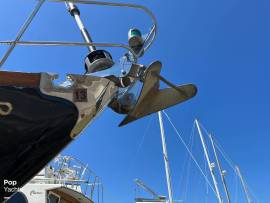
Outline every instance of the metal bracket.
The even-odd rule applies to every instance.
[[[64,3],[69,2],[81,4],[87,4],[105,6],[121,7],[125,7],[142,10],[148,15],[149,15],[153,23],[153,25],[150,30],[145,40],[145,42],[141,50],[137,54],[127,45],[119,43],[93,43],[73,42],[51,41],[20,41],[22,36],[25,32],[40,9],[43,4],[46,0],[41,0],[40,0],[20,30],[15,40],[0,41],[0,45],[10,45],[8,50],[3,57],[0,62],[0,68],[2,67],[15,47],[16,45],[49,46],[82,46],[113,47],[118,47],[126,49],[132,54],[136,62],[139,57],[142,53],[147,51],[152,44],[156,37],[157,29],[157,21],[155,17],[151,11],[147,8],[143,6],[139,5],[132,4],[126,3],[120,3],[106,2],[87,0],[47,0],[48,1],[56,3],[57,2],[62,2]]]

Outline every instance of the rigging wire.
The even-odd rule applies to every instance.
[[[147,133],[149,130],[153,120],[153,117],[149,117],[151,118],[149,119],[145,129],[143,133],[143,135],[140,142],[138,146],[135,154],[131,160],[129,166],[128,170],[129,172],[131,168],[133,163],[131,162],[135,162],[135,161],[137,157],[140,152],[146,137]]]
[[[188,181],[190,174],[191,160],[191,156],[189,156],[188,164],[187,173],[188,171],[187,179],[187,183],[185,189],[184,196],[184,200],[187,201],[187,194],[189,185],[190,185]],[[195,123],[193,123],[192,130],[192,134],[193,140],[192,138],[191,152],[193,152],[194,142],[194,136],[195,138],[194,133]]]
[[[259,203],[260,202],[256,195],[255,194],[252,188],[248,185],[247,184],[246,182],[247,187],[248,187],[250,193],[256,201],[257,202]]]
[[[251,196],[257,201],[255,202],[260,202],[256,196],[252,189],[247,183],[244,179],[244,181],[246,186],[248,190],[249,195],[253,195]],[[252,202],[254,202],[253,200]]]
[[[178,137],[188,152],[195,164],[208,184],[209,186],[212,190],[216,196],[217,196],[217,195],[212,185],[207,177],[204,173],[202,169],[195,158],[193,154],[190,150],[187,145],[183,139],[181,135],[171,120],[167,113],[163,110],[162,112],[166,117],[172,126]]]
[[[233,170],[236,174],[235,169],[235,165],[236,165],[232,160],[226,153],[222,147],[219,143],[217,139],[215,137],[215,141],[214,143],[218,150],[221,154],[225,160]],[[203,130],[204,130],[208,137],[210,137],[210,133],[207,130],[202,123],[199,122],[200,125]]]
[[[142,147],[146,136],[148,131],[149,131],[151,125],[153,120],[153,116],[152,118],[151,116],[146,127],[144,131],[143,135],[141,139],[141,141],[138,147],[134,158],[136,158],[138,155]]]
[[[205,202],[207,203],[208,201],[209,187],[207,183],[205,181],[206,188],[206,192],[207,196],[205,198]],[[203,155],[204,159],[204,166],[205,172],[208,178],[207,167],[207,163],[205,155],[204,157]]]
[[[189,180],[190,173],[191,161],[191,157],[189,156],[187,168],[187,176],[185,189],[183,195],[184,198],[183,198],[185,202],[187,200],[187,196],[188,190],[189,185],[190,185],[188,180]],[[192,129],[192,133],[191,138],[192,136],[191,143],[191,152],[193,152],[194,140],[194,123]]]
[[[182,187],[181,183],[184,182],[184,176],[185,170],[188,165],[188,164],[190,157],[187,152],[186,155],[184,162],[182,166],[181,173],[177,186],[176,185],[177,191],[181,192],[179,191],[183,191],[184,190],[179,190],[179,188],[183,188]],[[192,131],[190,133],[190,137],[188,145],[190,146],[192,143],[193,142]],[[182,196],[180,192],[180,197]]]
[[[234,199],[235,201],[233,202],[238,202],[238,180],[237,182],[238,178],[236,173],[235,172],[234,177],[235,189],[234,194],[235,192],[234,196],[235,194]]]
[[[215,139],[214,145],[215,144],[216,147],[221,154],[222,156],[232,169],[234,172],[237,177],[236,169],[235,171],[235,165],[236,165],[225,151],[220,143],[221,142],[218,142],[217,138],[213,138]],[[260,202],[259,201],[255,194],[250,186],[246,183],[247,187],[248,187],[249,191],[254,198],[255,198],[256,202]],[[209,138],[210,136],[210,134],[204,126],[200,123],[200,125],[204,131],[205,131]]]

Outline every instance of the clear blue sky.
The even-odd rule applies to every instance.
[[[270,0],[228,0],[224,1],[198,0],[165,1],[135,0],[130,2],[145,5],[153,11],[159,22],[158,36],[154,45],[140,62],[147,64],[155,60],[161,60],[164,68],[162,74],[175,83],[195,83],[199,90],[197,97],[184,104],[172,108],[167,111],[188,143],[190,132],[194,119],[198,118],[210,132],[214,134],[235,163],[239,164],[248,184],[252,189],[258,199],[263,203],[269,202],[270,162],[269,164],[270,144],[269,131],[270,97],[269,92],[270,82],[269,78],[270,30],[269,26],[270,12]],[[105,188],[105,202],[127,203],[133,202],[134,194],[133,178],[140,178],[160,194],[166,195],[165,175],[158,124],[156,115],[146,118],[122,128],[117,127],[122,117],[107,109],[84,133],[63,152],[66,154],[73,155],[90,165],[95,172],[102,177]],[[86,54],[86,48],[71,48],[17,47],[5,65],[5,69],[12,70],[34,72],[46,71],[60,73],[83,73],[83,58]],[[110,9],[93,6],[81,6],[83,17],[94,41],[126,42],[128,28],[138,27],[145,33],[151,23],[145,15],[133,10]],[[165,122],[169,157],[171,162],[171,167],[175,199],[183,199],[187,180],[189,181],[187,201],[191,203],[211,202],[215,202],[212,191],[207,192],[205,183],[192,162],[187,175],[187,168],[183,166],[188,156],[167,122]],[[72,18],[67,13],[63,4],[46,3],[23,39],[28,40],[81,40],[80,34]],[[37,1],[10,0],[1,2],[0,23],[0,40],[14,39],[19,28]],[[202,150],[197,134],[194,139],[194,153],[204,169]],[[234,201],[235,197],[234,175],[224,162],[224,166],[228,171],[228,182]],[[115,60],[122,54],[122,50],[110,49]],[[246,202],[239,187],[238,203]],[[138,150],[145,131],[146,135],[143,143]],[[179,184],[182,175],[186,178]],[[1,47],[0,54],[7,48]],[[149,130],[145,130],[149,126]]]

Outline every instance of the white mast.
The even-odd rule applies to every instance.
[[[213,171],[214,167],[213,164],[211,164],[207,149],[207,147],[205,143],[204,138],[203,136],[198,122],[196,118],[195,121],[198,131],[202,144],[204,152],[208,165],[210,171],[210,175],[211,174],[215,189],[217,198],[219,203],[223,203],[220,193],[217,182],[215,177],[214,170]]]
[[[169,199],[169,203],[173,203],[172,190],[171,177],[170,173],[169,162],[167,152],[165,136],[163,121],[162,114],[160,111],[158,112],[160,128],[161,134],[162,144],[163,152],[163,156],[165,165],[165,169],[166,173],[167,184]]]
[[[241,183],[245,193],[246,198],[248,203],[252,203],[252,201],[249,195],[248,191],[247,186],[243,178],[239,168],[238,166],[235,166],[236,171],[238,176],[239,176]]]
[[[222,170],[221,164],[218,158],[218,156],[216,152],[215,144],[214,142],[211,134],[209,134],[209,139],[210,137],[211,142],[215,157],[218,167],[222,182],[226,196],[227,200],[228,203],[231,203],[230,197],[226,182],[225,177],[225,171]]]

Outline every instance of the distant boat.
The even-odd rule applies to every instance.
[[[78,160],[70,156],[58,156],[57,158],[42,170],[31,180],[16,193],[7,200],[6,203],[74,203],[93,203],[95,197],[96,199],[95,203],[102,203],[103,191],[103,187],[98,176],[97,176],[90,170],[88,166],[82,163]]]

